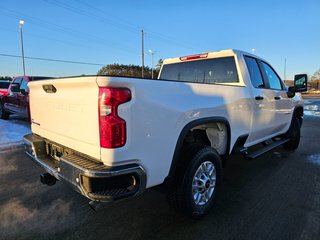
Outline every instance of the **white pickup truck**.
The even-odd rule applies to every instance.
[[[303,102],[300,95],[295,92],[306,91],[308,77],[304,74],[296,75],[294,87],[286,87],[274,69],[264,60],[252,54],[236,50],[225,50],[164,60],[158,80],[105,76],[89,76],[65,78],[33,82],[29,83],[32,133],[24,137],[27,154],[47,172],[40,177],[43,183],[50,185],[61,179],[67,183],[94,203],[111,201],[136,195],[151,187],[162,184],[166,186],[170,202],[180,211],[195,218],[205,215],[213,204],[217,193],[221,187],[223,166],[229,155],[235,151],[241,152],[245,158],[253,159],[281,145],[291,151],[298,147],[300,139],[300,129],[303,118]]]

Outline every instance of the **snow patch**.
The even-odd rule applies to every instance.
[[[0,151],[9,146],[17,144],[20,145],[22,144],[22,139],[24,135],[31,133],[30,127],[30,123],[23,119],[20,119],[16,117],[12,116],[10,116],[10,120],[4,120],[0,119]]]

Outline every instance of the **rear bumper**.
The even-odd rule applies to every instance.
[[[25,135],[24,137],[25,150],[27,155],[47,172],[59,180],[66,182],[73,187],[73,189],[79,192],[90,200],[103,202],[112,201],[136,195],[142,192],[146,186],[146,175],[142,166],[135,164],[131,164],[120,166],[115,166],[111,167],[95,161],[83,155],[75,153],[54,158],[47,154],[47,140],[33,134]]]

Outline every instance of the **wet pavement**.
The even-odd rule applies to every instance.
[[[152,189],[135,198],[104,205],[99,211],[95,212],[88,207],[88,201],[65,185],[59,182],[50,188],[39,183],[39,174],[44,172],[38,167],[25,155],[21,149],[8,149],[0,153],[0,240],[31,239],[153,239],[267,239],[320,239],[320,150],[319,146],[320,124],[320,119],[317,113],[320,99],[306,99],[306,107],[310,113],[306,115],[303,123],[301,141],[298,151],[288,152],[280,148],[254,161],[246,161],[239,155],[234,155],[230,158],[224,171],[223,190],[218,198],[215,206],[207,217],[198,221],[188,219],[178,214],[168,206],[164,195]]]

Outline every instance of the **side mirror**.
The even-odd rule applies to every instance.
[[[295,90],[293,86],[291,86],[288,88],[287,95],[289,98],[293,98],[295,95]]]
[[[299,75],[295,75],[294,80],[294,91],[297,92],[303,92],[307,91],[307,81],[308,79],[307,74],[297,74]]]
[[[293,88],[292,86],[288,88],[287,95],[289,98],[293,98],[294,97],[296,92],[303,92],[307,91],[307,83],[308,79],[307,74],[297,74],[299,75],[295,75],[294,80],[294,84]]]

